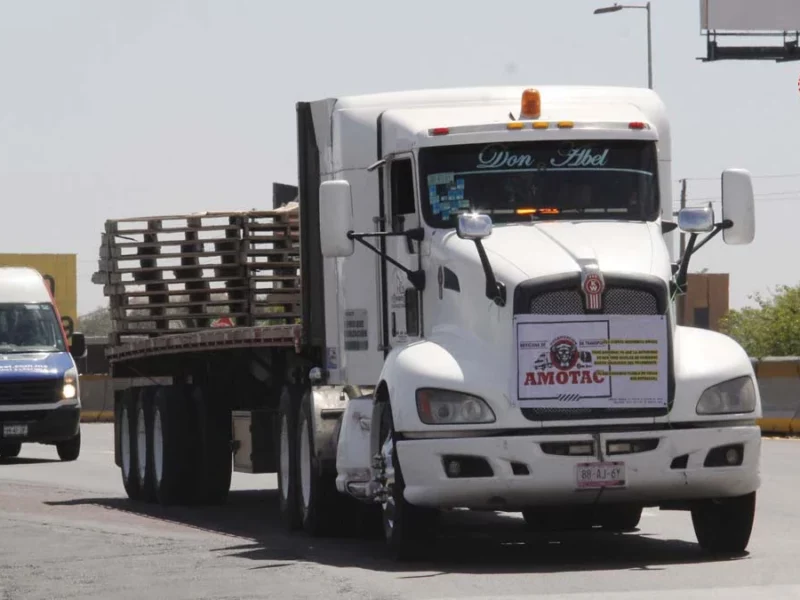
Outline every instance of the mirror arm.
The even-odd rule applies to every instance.
[[[358,242],[371,250],[383,259],[386,260],[406,274],[409,280],[416,289],[420,291],[424,291],[426,283],[425,272],[422,270],[412,271],[365,240],[364,237],[385,237],[405,235],[405,232],[397,233],[388,232],[364,233],[357,233],[350,231],[346,236],[350,239]]]
[[[486,296],[498,306],[505,306],[506,302],[506,290],[505,285],[497,281],[482,242],[480,239],[475,239],[474,242],[476,246],[486,278]]]
[[[732,227],[734,223],[730,220],[725,220],[715,224],[713,230],[698,243],[695,243],[698,236],[698,233],[691,233],[685,252],[681,259],[677,269],[676,281],[677,287],[679,293],[685,293],[688,266],[690,258],[706,244],[717,235],[724,230]]]

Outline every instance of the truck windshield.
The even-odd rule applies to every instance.
[[[59,321],[51,304],[45,303],[0,303],[0,352],[8,353],[21,352],[65,352],[66,348]]]
[[[651,221],[659,216],[656,148],[653,142],[615,140],[569,140],[460,145],[421,149],[419,154],[422,207],[426,221],[433,227],[447,228],[456,227],[455,214],[473,210],[489,214],[496,223],[552,219],[601,219]]]

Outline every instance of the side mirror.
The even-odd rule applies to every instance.
[[[457,230],[457,234],[461,239],[476,240],[481,240],[491,235],[492,231],[492,220],[488,215],[477,213],[463,213],[458,215]]]
[[[678,218],[678,227],[683,231],[689,233],[700,233],[713,231],[714,225],[714,214],[711,205],[704,207],[698,207],[684,208],[679,211]]]
[[[754,195],[751,176],[746,170],[738,169],[726,169],[722,175],[722,220],[732,222],[732,226],[723,230],[723,239],[726,244],[737,245],[748,244],[753,241],[755,232]]]
[[[345,180],[333,180],[321,183],[319,191],[321,251],[323,256],[330,258],[351,256],[354,251],[354,241],[347,236],[353,229],[353,208],[350,183]]]
[[[87,354],[87,347],[84,334],[76,332],[74,332],[71,337],[70,354],[76,359],[83,359]]]

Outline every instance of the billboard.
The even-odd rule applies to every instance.
[[[50,286],[63,322],[64,328],[70,343],[77,319],[77,262],[75,254],[0,254],[0,266],[27,267],[35,269],[41,273]]]
[[[701,27],[703,31],[713,30],[718,31],[755,32],[770,32],[779,33],[800,31],[800,1],[796,0],[700,0],[701,16]]]

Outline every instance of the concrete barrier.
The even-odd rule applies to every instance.
[[[766,357],[761,359],[752,359],[757,378],[762,401],[763,417],[759,422],[763,432],[771,433],[792,434],[800,433],[800,357]]]
[[[761,359],[752,359],[762,400],[763,418],[758,422],[764,433],[800,434],[800,357],[768,357]],[[114,398],[113,390],[146,383],[136,378],[112,378],[106,375],[81,375],[82,422],[113,422]]]

